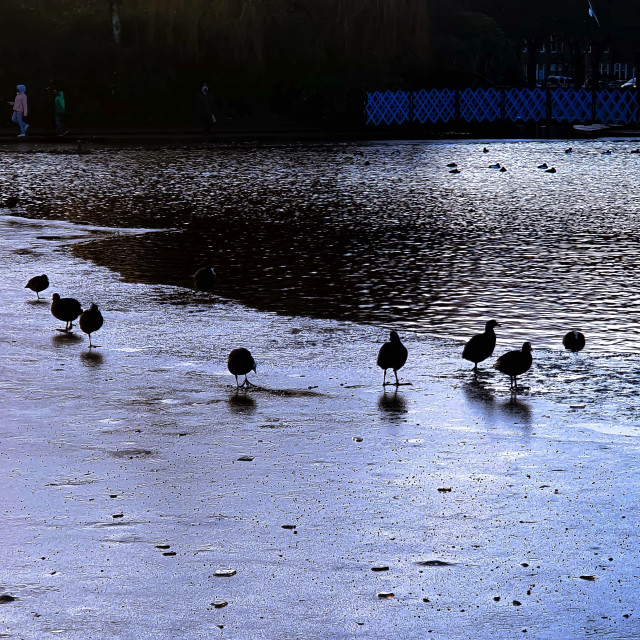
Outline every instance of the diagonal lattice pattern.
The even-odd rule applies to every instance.
[[[461,119],[467,122],[478,122],[487,121],[492,122],[501,118],[502,114],[502,102],[501,91],[494,89],[465,89],[460,92],[460,115]]]
[[[388,91],[382,92],[376,91],[367,94],[366,111],[366,124],[382,125],[403,124],[411,121],[411,93],[403,91]]]
[[[609,124],[638,123],[640,112],[637,92],[631,91],[613,90],[594,92],[582,89],[558,89],[547,91],[536,89],[487,89],[441,90],[433,89],[413,92],[399,91],[377,91],[367,93],[365,112],[367,125],[401,125],[411,123],[445,123],[459,119],[466,122],[505,121],[541,122],[549,116],[551,121],[559,122],[584,123],[595,120]]]
[[[571,89],[556,89],[550,91],[551,99],[551,118],[559,122],[563,121],[584,123],[591,121],[593,117],[592,108],[592,92],[582,89],[577,90]]]
[[[546,92],[540,89],[511,89],[505,91],[505,96],[504,105],[506,118],[514,122],[518,120],[526,122],[532,121],[539,122],[546,117]]]
[[[448,122],[455,119],[456,115],[456,96],[455,91],[446,89],[440,90],[432,89],[434,90],[421,90],[414,93],[413,120],[423,124],[427,122]]]
[[[605,90],[607,91],[599,91],[596,95],[596,117],[598,121],[607,124],[625,124],[633,121],[636,122],[638,118],[638,103],[637,92],[631,91]]]

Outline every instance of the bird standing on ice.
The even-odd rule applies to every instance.
[[[386,372],[389,368],[393,369],[396,380],[395,385],[399,386],[400,384],[398,379],[397,372],[406,362],[408,356],[408,352],[406,348],[402,343],[396,331],[390,331],[390,341],[383,344],[378,352],[377,365],[384,370],[383,382],[383,386],[394,383],[386,383]]]

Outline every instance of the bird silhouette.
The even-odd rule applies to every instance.
[[[485,325],[485,331],[481,334],[476,334],[466,343],[462,353],[462,358],[474,363],[473,371],[477,373],[477,367],[478,363],[483,361],[492,355],[495,348],[496,340],[496,336],[494,328],[501,325],[495,320],[488,320]]]
[[[572,147],[570,147],[565,150],[566,155],[567,154],[572,153],[573,151]]]
[[[91,333],[99,330],[103,324],[103,317],[96,304],[92,304],[88,310],[83,311],[79,317],[79,325],[81,330],[89,336],[89,348],[93,347],[91,340]]]
[[[547,163],[539,164],[537,168],[542,169],[547,169],[548,167]]]
[[[386,373],[389,368],[393,369],[396,380],[395,385],[399,386],[400,384],[398,379],[397,372],[406,362],[408,356],[408,352],[406,348],[402,343],[396,331],[390,331],[390,340],[382,345],[379,351],[377,359],[377,365],[384,370],[383,381],[383,386],[386,386]]]
[[[553,166],[545,171],[547,173],[556,173],[556,170]]]
[[[194,288],[199,291],[209,292],[213,290],[216,278],[216,273],[212,267],[205,267],[196,271],[193,277]]]
[[[501,165],[499,163],[495,163],[495,164],[489,166],[488,168],[496,169],[500,169]]]
[[[61,298],[58,293],[54,293],[52,296],[51,312],[54,317],[66,323],[65,329],[60,331],[69,332],[73,326],[73,321],[83,312],[80,304],[75,298]]]
[[[579,331],[575,330],[567,333],[563,338],[563,344],[565,348],[573,352],[579,352],[584,348],[585,344],[585,336]]]
[[[449,170],[449,173],[454,174],[459,174],[460,172],[460,170],[456,168]]]
[[[25,288],[28,288],[37,293],[37,297],[39,300],[39,292],[43,291],[49,287],[49,282],[48,278],[46,274],[41,275],[32,277],[25,286]]]
[[[228,370],[235,376],[236,380],[237,388],[246,387],[253,384],[248,381],[247,375],[250,371],[254,371],[256,373],[257,364],[249,351],[245,348],[236,348],[231,351],[228,357]],[[241,386],[238,382],[238,376],[244,375],[245,379]]]
[[[457,167],[457,163],[453,162],[446,164],[447,167],[453,168]]]
[[[529,370],[532,364],[532,348],[530,342],[525,342],[520,351],[516,350],[508,352],[499,357],[493,368],[505,374],[510,376],[510,388],[514,391],[517,387],[517,376],[522,374]]]

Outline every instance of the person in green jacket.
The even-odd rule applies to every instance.
[[[54,120],[56,133],[61,136],[65,135],[70,132],[65,125],[63,119],[66,113],[66,105],[63,90],[55,90],[54,107]]]

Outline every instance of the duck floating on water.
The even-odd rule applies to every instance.
[[[585,337],[579,330],[574,330],[567,333],[563,338],[563,346],[572,352],[577,352],[581,351],[584,347],[586,342]]]

